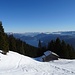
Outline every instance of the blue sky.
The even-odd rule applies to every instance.
[[[63,31],[74,31],[75,29],[75,0],[0,0],[0,21],[2,21],[4,29],[5,29],[5,32],[17,32],[15,33],[19,32],[23,33],[24,32],[48,32]]]

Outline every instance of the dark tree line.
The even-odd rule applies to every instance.
[[[4,29],[2,25],[2,23],[0,20],[0,51],[1,49],[3,54],[8,54],[6,53],[10,51],[9,50],[17,52],[21,54],[26,55],[31,57],[35,57],[43,55],[44,52],[48,50],[50,50],[56,53],[62,58],[74,59],[75,57],[75,49],[70,45],[65,43],[65,42],[63,39],[62,41],[58,38],[54,41],[55,40],[51,40],[48,44],[48,47],[44,46],[43,48],[41,42],[39,39],[38,48],[31,46],[27,44],[19,39],[14,38],[13,35],[11,35],[7,36],[7,35],[4,31]]]
[[[41,40],[39,40],[38,45],[39,53],[38,51],[38,56],[42,56],[43,55],[46,50],[47,52],[46,46],[42,46],[42,44]]]
[[[4,33],[4,29],[2,25],[2,22],[0,20],[0,50],[3,50],[4,55],[5,54],[9,51],[9,47],[8,40],[7,41],[8,36]]]
[[[21,54],[26,55],[32,57],[37,57],[38,55],[37,56],[38,50],[38,48],[31,46],[27,44],[19,39],[14,38],[13,35],[9,35],[8,37],[9,43],[9,50],[17,52]]]
[[[13,35],[11,35],[7,36],[7,35],[4,31],[4,29],[2,25],[2,22],[0,20],[0,51],[1,49],[3,54],[8,54],[6,53],[10,51],[8,50],[13,51],[18,52],[18,53],[32,57],[37,57],[39,53],[39,48],[34,47],[27,44],[19,39],[14,38]]]
[[[62,41],[58,38],[54,41],[55,40],[50,40],[52,41],[48,43],[48,50],[50,50],[58,54],[61,58],[74,59],[75,57],[75,49],[70,45],[65,43],[65,41],[63,39]]]

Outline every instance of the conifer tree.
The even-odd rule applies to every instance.
[[[41,41],[39,39],[38,48],[39,48],[43,47],[41,45]]]
[[[61,58],[74,59],[75,57],[75,49],[70,45],[64,42],[66,41],[62,40],[61,42],[59,38],[57,38],[54,42],[52,39],[52,41],[48,43],[48,49],[58,54]]]
[[[16,39],[12,36],[14,35],[10,35],[8,39],[9,41],[9,49],[13,51],[16,51]]]
[[[0,20],[0,32],[4,33],[4,29],[2,25],[2,22]]]
[[[2,25],[2,22],[0,20],[0,48],[3,52],[5,54],[8,52],[9,48],[7,37],[8,36],[4,33],[4,29]]]
[[[68,58],[68,54],[67,45],[64,40],[62,40],[61,45],[61,51],[60,56],[63,58]]]
[[[57,54],[60,54],[61,46],[61,42],[59,38],[57,38],[55,42],[55,52],[57,52]]]
[[[55,44],[55,41],[51,40],[52,41],[48,43],[48,50],[52,50],[51,51],[55,52],[55,46],[54,48]]]

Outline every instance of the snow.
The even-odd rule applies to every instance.
[[[47,51],[43,53],[45,54],[43,55],[47,56],[53,53],[51,51]]]
[[[59,57],[56,53],[52,52],[53,55],[55,55]]]
[[[52,54],[58,56],[56,53],[52,52],[49,50],[45,52],[44,53],[45,56],[44,57],[49,55]]]
[[[61,59],[53,61],[47,62],[40,62],[33,59],[29,57],[21,55],[17,53],[10,51],[9,52],[7,55],[4,55],[0,53],[0,75],[75,75],[75,66],[74,68],[75,64],[75,60],[71,60]]]

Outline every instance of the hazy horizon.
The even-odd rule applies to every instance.
[[[54,31],[52,32],[4,32],[7,33],[55,33],[66,32],[75,32],[75,31]]]

